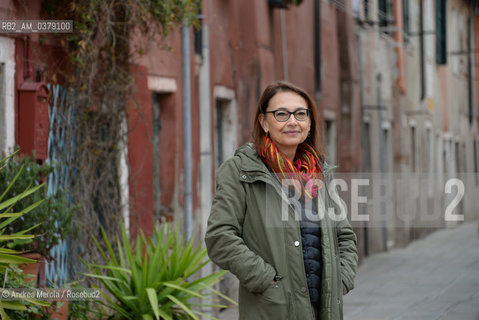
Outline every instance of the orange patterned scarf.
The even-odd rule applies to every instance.
[[[317,196],[319,189],[323,186],[322,182],[324,174],[319,158],[316,152],[308,143],[304,142],[297,147],[294,164],[288,157],[278,150],[275,144],[269,137],[265,136],[261,142],[260,148],[261,152],[260,156],[262,160],[277,177],[279,181],[286,179],[294,181],[294,186],[297,192],[301,192],[303,198],[311,200]]]

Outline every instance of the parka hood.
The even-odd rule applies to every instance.
[[[241,170],[246,171],[257,171],[261,172],[268,173],[268,170],[266,166],[263,162],[258,155],[254,146],[253,142],[248,142],[236,150],[235,157],[239,157],[241,161]]]

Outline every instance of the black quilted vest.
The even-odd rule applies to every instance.
[[[301,233],[303,252],[304,263],[311,304],[316,312],[320,304],[321,276],[322,267],[321,264],[321,230],[319,221],[317,221],[317,207],[316,201],[312,201],[309,206],[305,206],[302,200],[301,215],[302,218],[300,222]],[[314,215],[316,219],[311,218]]]

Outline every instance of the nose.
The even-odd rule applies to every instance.
[[[294,114],[290,114],[290,116],[286,123],[288,124],[286,125],[291,124],[297,124],[298,120],[295,118]]]

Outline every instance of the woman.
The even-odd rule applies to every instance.
[[[346,219],[336,219],[325,212],[325,208],[332,207],[339,213],[338,205],[331,200],[327,190],[331,167],[326,165],[320,144],[316,106],[308,94],[303,90],[287,82],[276,82],[266,88],[260,99],[254,123],[254,144],[249,143],[239,148],[233,157],[224,163],[218,170],[216,192],[212,207],[205,239],[210,259],[219,266],[233,273],[239,280],[239,318],[247,320],[266,319],[282,319],[313,320],[342,319],[342,295],[352,289],[357,265],[356,237]]]

